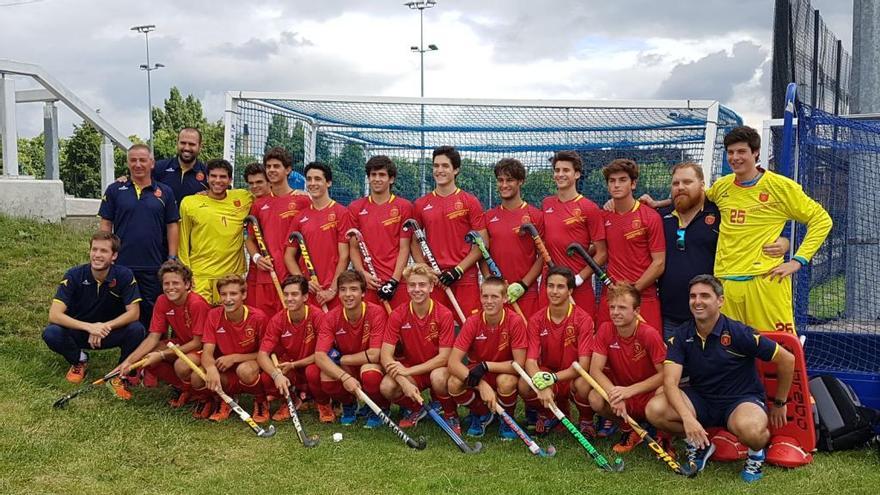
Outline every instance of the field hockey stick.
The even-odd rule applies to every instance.
[[[358,388],[356,392],[357,397],[362,401],[381,419],[383,423],[391,429],[399,438],[405,442],[408,447],[419,450],[425,449],[427,442],[423,436],[418,437],[418,440],[414,440],[405,432],[389,417],[384,413],[381,409],[362,389]]]
[[[614,280],[604,271],[581,244],[576,242],[573,242],[567,246],[566,252],[569,257],[572,257],[576,254],[587,263],[599,279],[601,283],[608,287],[614,284]]]
[[[304,239],[301,233],[294,231],[289,236],[289,242],[296,242],[299,248],[303,260],[308,272],[310,281],[320,286],[320,283],[316,271],[310,257],[308,249]],[[322,310],[326,313],[328,310],[326,303],[321,303]]]
[[[432,419],[452,440],[455,444],[463,453],[470,454],[478,453],[482,450],[483,446],[481,442],[475,442],[474,446],[470,447],[452,428],[446,421],[445,419],[438,414],[430,404],[425,404],[423,407],[427,413]]]
[[[553,457],[556,453],[556,449],[552,444],[547,446],[546,450],[540,447],[515,421],[505,410],[500,404],[496,403],[496,412],[500,417],[510,428],[525,444],[531,453],[543,457]]]
[[[600,453],[594,447],[560,410],[555,403],[551,402],[549,406],[551,411],[589,454],[599,467],[609,472],[621,472],[624,468],[624,462],[620,457],[616,458],[613,465],[609,463],[605,457]],[[512,362],[513,367],[521,377],[532,389],[537,394],[538,391],[531,379],[522,367],[517,362]]]
[[[101,378],[85,385],[65,395],[54,402],[53,405],[56,408],[63,408],[72,399],[80,395],[117,377],[122,373],[119,369],[106,374]],[[145,358],[129,366],[129,372],[140,368],[146,365],[149,359]]]
[[[403,228],[408,231],[411,229],[419,245],[423,255],[438,276],[441,271],[428,245],[425,233],[418,222],[414,219],[407,219],[404,223]],[[462,324],[464,324],[466,319],[464,314],[450,287],[443,285],[445,292]]]
[[[662,461],[671,469],[676,473],[682,475],[689,477],[694,477],[698,472],[695,465],[685,468],[676,462],[674,458],[664,450],[662,446],[643,428],[631,417],[627,414],[623,414],[624,419],[655,454],[658,459]],[[593,377],[589,375],[576,360],[573,364],[574,368],[606,402],[610,403],[607,393],[603,388]]]
[[[265,429],[258,425],[248,413],[231,397],[221,390],[215,392],[239,417],[243,421],[255,432],[258,437],[265,438],[272,437],[276,431],[274,425],[270,425]],[[207,382],[207,378],[204,371],[200,368],[184,353],[172,342],[168,342],[167,346],[197,374],[203,381]]]
[[[469,244],[477,246],[480,251],[483,258],[486,263],[491,274],[496,277],[503,279],[502,273],[486,247],[484,239],[480,233],[472,230],[465,235],[465,241]],[[525,321],[527,321],[521,309],[515,300],[511,305],[520,317]]]
[[[346,232],[346,236],[355,238],[358,245],[358,247],[364,265],[371,276],[378,279],[377,273],[372,262],[372,258],[364,240],[362,233],[357,228],[351,228]],[[383,305],[388,315],[393,311],[388,301],[382,300]]]
[[[246,227],[249,223],[254,230],[254,234],[261,256],[265,257],[269,256],[269,254],[263,238],[261,228],[258,219],[253,215],[248,215],[243,222]],[[279,298],[283,307],[286,306],[285,300],[280,282],[274,267],[274,262],[270,274]]]
[[[292,399],[289,390],[285,397],[291,420],[293,424],[298,437],[304,447],[309,448],[316,447],[319,443],[319,439],[317,435],[307,436],[301,423]],[[271,356],[272,361],[276,368],[280,367],[276,354],[272,353]]]
[[[531,237],[536,247],[536,249],[541,256],[547,266],[551,268],[554,266],[552,259],[535,226],[530,223],[525,223],[520,226],[519,233],[520,235],[527,234]]]

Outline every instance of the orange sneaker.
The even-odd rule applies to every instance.
[[[630,429],[630,430],[622,432],[621,440],[613,446],[613,451],[619,454],[630,452],[644,440],[634,431]]]
[[[193,410],[192,414],[193,418],[198,419],[207,419],[214,413],[215,409],[215,404],[213,400],[210,399],[206,400],[201,400],[197,402]]]
[[[278,422],[282,422],[288,420],[291,416],[286,401],[282,401],[277,411],[272,415],[272,420]]]
[[[189,402],[190,396],[189,392],[185,391],[181,391],[176,398],[169,399],[168,404],[170,407],[175,409],[183,406]]]
[[[318,410],[319,416],[319,421],[322,423],[333,423],[336,419],[336,415],[331,404],[316,404]]]
[[[254,408],[252,416],[255,422],[260,423],[264,423],[268,422],[269,418],[269,405],[268,401],[264,398],[258,399],[254,398]]]
[[[221,401],[218,406],[214,413],[210,415],[208,419],[215,422],[219,422],[224,421],[229,418],[231,411],[230,406],[225,402]]]
[[[121,378],[117,377],[110,380],[107,384],[113,391],[115,395],[119,398],[123,400],[130,400],[132,396],[131,392],[127,388],[125,382]]]
[[[85,376],[88,365],[86,361],[81,361],[71,366],[68,371],[66,375],[66,379],[71,383],[78,384],[82,382]]]

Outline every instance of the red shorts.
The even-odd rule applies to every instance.
[[[637,395],[625,400],[627,413],[632,417],[638,420],[646,420],[645,410],[647,403],[655,396],[654,392],[648,392],[638,395]]]
[[[249,282],[246,303],[261,310],[269,317],[280,311],[283,307],[277,291],[273,283],[266,284],[264,283],[258,283],[250,284]]]
[[[576,305],[585,311],[596,321],[596,303],[592,285],[588,279],[580,287],[576,287],[572,293],[572,297]],[[543,286],[539,296],[539,309],[549,305],[549,299]]]
[[[662,332],[663,327],[660,302],[658,298],[643,298],[641,304],[639,313],[647,324],[660,332],[661,339],[663,337]],[[611,321],[606,295],[603,291],[599,304],[597,326],[602,323]]]
[[[421,391],[427,390],[431,388],[431,384],[430,373],[423,373],[425,374],[415,375],[409,376],[408,378],[415,382],[416,387]]]

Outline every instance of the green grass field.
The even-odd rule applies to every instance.
[[[485,452],[470,457],[460,453],[442,432],[427,419],[411,433],[428,437],[428,449],[419,452],[408,449],[387,429],[367,431],[359,427],[321,426],[311,412],[304,415],[305,429],[322,437],[318,449],[302,449],[290,424],[278,424],[275,438],[259,439],[237,418],[220,424],[192,420],[187,412],[166,407],[167,390],[135,388],[133,401],[116,401],[104,387],[72,401],[66,410],[53,410],[52,401],[73,388],[63,377],[68,365],[46,348],[40,338],[55,285],[67,267],[86,261],[88,226],[46,225],[0,217],[0,360],[0,493],[56,494],[219,493],[323,493],[327,494],[394,493],[541,493],[787,493],[792,494],[877,493],[880,486],[880,459],[876,453],[865,451],[817,455],[814,464],[793,471],[767,467],[764,481],[750,487],[738,480],[739,464],[712,464],[697,478],[690,481],[672,474],[642,447],[625,456],[626,471],[618,475],[600,473],[568,433],[556,433],[538,443],[554,443],[560,452],[553,460],[532,457],[521,442],[498,442],[494,427],[484,440]],[[92,353],[91,380],[113,367],[117,352]],[[346,438],[334,445],[329,437],[340,430]],[[598,442],[601,452],[610,453],[611,442]]]

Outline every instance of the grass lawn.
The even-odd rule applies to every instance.
[[[53,410],[52,401],[73,388],[63,377],[68,365],[45,347],[40,338],[55,285],[69,266],[86,261],[88,229],[84,227],[46,225],[0,217],[0,360],[0,493],[152,494],[185,493],[319,493],[330,494],[381,493],[541,493],[788,493],[792,494],[877,493],[880,482],[880,457],[869,451],[817,455],[814,464],[793,471],[767,467],[765,479],[753,487],[739,481],[740,464],[710,464],[698,478],[690,481],[672,474],[643,447],[625,456],[626,470],[618,476],[599,472],[568,433],[556,433],[538,443],[554,443],[560,452],[554,459],[533,458],[519,441],[504,444],[496,438],[495,425],[484,440],[484,452],[470,457],[460,453],[428,418],[412,432],[429,438],[426,451],[409,450],[386,428],[368,432],[359,427],[320,426],[312,413],[303,414],[306,431],[319,434],[323,442],[317,449],[302,449],[290,424],[278,424],[275,438],[259,439],[236,418],[221,424],[192,420],[187,412],[166,407],[167,390],[135,388],[133,401],[116,401],[104,387],[73,400],[65,410]],[[113,367],[117,351],[92,353],[91,380]],[[340,430],[346,438],[335,445],[329,437]],[[610,454],[611,442],[597,442],[601,452]]]

